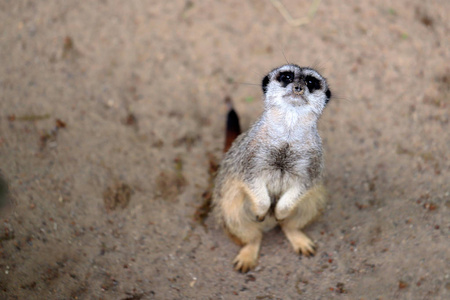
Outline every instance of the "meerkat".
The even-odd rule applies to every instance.
[[[326,200],[326,192],[321,182],[323,166],[323,154],[321,138],[318,133],[317,122],[331,97],[331,93],[325,78],[312,68],[300,67],[294,64],[288,64],[274,69],[263,78],[262,83],[264,110],[261,116],[248,130],[237,137],[226,154],[219,168],[213,193],[213,207],[215,216],[233,241],[243,246],[233,262],[236,271],[246,272],[256,267],[263,233],[279,225],[296,252],[305,256],[315,255],[316,248],[312,240],[300,230],[312,221],[324,208]]]

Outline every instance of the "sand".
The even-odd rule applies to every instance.
[[[10,203],[2,208],[0,219],[0,299],[446,299],[450,298],[450,213],[450,1],[322,1],[313,19],[301,26],[291,26],[270,1],[145,1],[141,0],[49,1],[1,0],[0,11],[0,171],[10,190],[6,199],[0,190],[0,201]],[[333,97],[319,123],[326,159],[325,183],[331,197],[323,216],[304,230],[319,246],[314,258],[298,258],[278,228],[265,235],[257,269],[244,275],[233,271],[231,262],[239,250],[216,225],[207,208],[213,170],[222,157],[226,108],[224,97],[231,96],[245,130],[262,111],[260,82],[265,73],[287,61],[317,68],[329,81]],[[294,18],[306,17],[311,1],[281,1]]]

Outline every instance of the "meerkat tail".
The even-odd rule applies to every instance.
[[[234,140],[241,134],[241,130],[239,120],[239,118],[236,112],[233,107],[231,98],[230,97],[226,97],[225,101],[229,109],[227,116],[226,125],[226,136],[225,143],[224,152],[227,152],[231,146]]]
[[[9,204],[9,187],[7,181],[3,178],[1,174],[0,175],[0,210],[3,208],[8,206]]]

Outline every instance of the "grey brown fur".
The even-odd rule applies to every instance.
[[[288,64],[272,70],[263,80],[264,104],[264,112],[252,127],[236,139],[222,161],[216,180],[213,196],[214,212],[219,222],[233,239],[243,246],[234,261],[235,269],[245,273],[256,265],[263,231],[280,225],[296,252],[307,256],[315,254],[315,244],[300,230],[318,215],[325,203],[325,191],[321,183],[323,164],[321,140],[317,130],[317,122],[331,95],[326,80],[316,71],[310,68],[302,68],[296,65]]]

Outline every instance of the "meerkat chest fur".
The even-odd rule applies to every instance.
[[[300,107],[278,108],[273,107],[266,110],[250,134],[252,137],[252,144],[256,145],[253,151],[247,159],[252,162],[253,167],[248,169],[249,175],[257,176],[252,180],[260,180],[264,182],[272,199],[275,203],[291,186],[302,185],[303,189],[307,189],[320,177],[322,168],[322,149],[321,140],[317,130],[316,119],[313,113]]]

